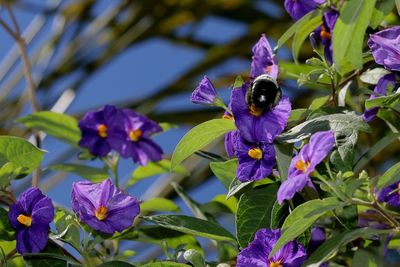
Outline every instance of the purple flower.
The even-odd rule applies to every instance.
[[[397,26],[386,29],[374,34],[371,34],[369,39],[368,44],[372,52],[373,57],[378,64],[383,65],[387,69],[393,71],[400,71],[400,51],[399,47],[400,43],[400,26]]]
[[[116,150],[125,158],[132,157],[134,162],[138,162],[142,165],[146,165],[150,161],[156,162],[162,159],[163,152],[160,146],[150,139],[150,136],[154,134],[162,131],[162,128],[155,122],[142,115],[135,112],[129,109],[123,109],[122,113],[125,117],[123,126],[124,128],[124,136],[113,143]]]
[[[81,140],[79,142],[79,146],[88,148],[91,153],[96,156],[103,157],[107,155],[110,152],[114,145],[115,141],[121,140],[125,134],[122,126],[125,119],[122,113],[114,106],[107,105],[96,111],[88,111],[79,122],[79,127],[82,134]]]
[[[323,132],[318,132],[312,135],[308,144],[304,145],[304,146],[297,155],[293,158],[289,167],[288,179],[282,183],[278,191],[277,199],[279,204],[288,199],[292,199],[296,192],[300,192],[307,184],[311,187],[313,187],[310,177],[310,175],[315,169],[318,164],[324,160],[324,159],[334,147],[335,143],[334,133],[331,131],[325,131]]]
[[[48,241],[48,236],[49,224],[53,221],[55,213],[54,212],[54,207],[50,198],[42,194],[39,188],[30,188],[22,193],[16,203],[10,206],[8,217],[11,225],[16,229],[16,238],[17,242],[16,247],[17,251],[21,254],[26,253],[36,253],[42,251],[45,247]]]
[[[388,86],[391,85],[394,89],[396,82],[396,78],[395,74],[391,73],[386,75],[381,78],[380,79],[374,89],[374,94],[371,94],[370,99],[376,98],[377,96],[386,95]],[[365,110],[363,115],[362,116],[363,119],[367,122],[371,121],[375,116],[379,110],[379,107],[369,109]]]
[[[262,35],[258,42],[254,45],[252,49],[253,55],[252,59],[250,76],[252,80],[263,74],[267,74],[275,79],[277,79],[279,68],[275,61],[273,56],[273,52],[269,43],[264,33]]]
[[[306,259],[307,255],[304,247],[296,241],[291,241],[289,242],[275,253],[270,259],[269,254],[280,237],[281,233],[280,229],[275,230],[261,229],[256,232],[254,240],[244,249],[239,253],[237,261],[237,267],[284,267],[288,266],[295,267],[300,267]]]
[[[238,160],[238,167],[236,171],[236,175],[239,181],[244,182],[257,180],[265,178],[272,172],[272,169],[275,164],[275,152],[274,148],[272,144],[263,142],[257,143],[252,143],[248,142],[240,136],[239,130],[233,133],[235,155],[237,156]]]
[[[333,41],[332,43],[333,36],[333,32],[334,26],[339,16],[339,12],[335,10],[331,10],[326,12],[325,11],[323,18],[323,24],[317,32],[319,35],[324,46],[324,54],[327,61],[331,64],[333,63]]]
[[[400,206],[400,182],[397,182],[395,183],[383,188],[380,192],[378,197],[378,201],[383,202],[385,202],[391,205],[391,206],[398,207]]]
[[[218,97],[217,96],[216,91],[212,83],[208,78],[209,77],[205,76],[204,77],[200,82],[196,89],[193,92],[191,96],[191,101],[194,103],[200,104],[213,105]]]
[[[108,234],[112,234],[116,231],[120,232],[132,225],[134,218],[140,213],[139,200],[126,194],[121,190],[115,187],[110,178],[102,182],[97,184],[86,181],[84,181],[73,183],[72,196],[72,210],[78,215],[80,220],[95,230]]]
[[[291,103],[287,97],[282,97],[278,104],[274,107],[270,109],[261,110],[254,105],[248,106],[246,102],[246,90],[250,83],[245,83],[241,88],[237,88],[232,91],[232,110],[237,128],[239,129],[243,138],[250,142],[254,143],[263,142],[272,143],[277,135],[278,135],[284,130],[291,112]]]
[[[311,11],[315,9],[321,4],[322,4],[326,1],[324,0],[285,0],[285,1],[284,5],[286,10],[295,22]]]

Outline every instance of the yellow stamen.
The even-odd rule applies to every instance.
[[[282,261],[278,261],[274,262],[271,262],[269,265],[269,267],[283,267],[282,263],[280,262]]]
[[[270,73],[272,66],[273,65],[269,65],[266,69],[266,72],[267,74]]]
[[[224,114],[222,118],[228,120],[234,120],[233,116],[230,114]]]
[[[296,164],[295,163],[295,168],[298,170],[303,171],[301,172],[305,173],[310,165],[310,163],[309,162],[305,162],[302,160],[298,160]]]
[[[108,130],[106,125],[104,124],[99,124],[97,128],[99,136],[103,138],[106,138],[107,136],[107,130]]]
[[[100,221],[104,220],[107,216],[107,209],[108,211],[107,207],[103,206],[100,206],[95,212],[95,214],[96,218]]]
[[[249,108],[250,110],[250,114],[254,116],[261,116],[262,112],[263,112],[262,109],[257,108],[253,103]]]
[[[397,192],[400,196],[400,181],[397,186]]]
[[[321,38],[330,39],[331,39],[331,33],[328,32],[324,26],[321,27],[321,32],[320,34]]]
[[[131,141],[138,141],[142,135],[142,131],[139,129],[135,130],[129,132],[129,137]]]
[[[263,153],[261,149],[259,148],[253,148],[248,151],[248,156],[254,159],[259,160],[263,157]]]
[[[19,222],[27,227],[30,227],[32,222],[32,217],[30,216],[28,216],[21,214],[17,217],[18,222]]]

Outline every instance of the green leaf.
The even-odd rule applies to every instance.
[[[316,199],[308,201],[303,204],[296,207],[289,215],[286,219],[282,227],[282,234],[270,254],[270,257],[288,242],[294,239],[300,235],[311,226],[316,220],[327,212],[344,205],[344,204],[334,197],[322,199]]]
[[[215,176],[219,179],[226,189],[229,189],[229,187],[234,178],[235,180],[236,178],[236,171],[238,164],[238,160],[236,159],[232,159],[224,162],[210,162],[210,167]]]
[[[97,266],[100,267],[133,267],[136,265],[133,265],[127,262],[121,261],[120,261],[114,260],[116,261],[111,261],[103,263]]]
[[[291,144],[284,144],[274,143],[275,153],[275,155],[279,172],[281,181],[285,181],[287,179],[289,167],[293,156],[293,145]]]
[[[333,44],[334,50],[333,55],[335,68],[342,73],[342,65],[344,60],[348,61],[357,68],[362,68],[362,51],[365,33],[373,13],[376,0],[350,0],[349,2],[345,2],[343,7],[341,9],[340,15],[334,27],[333,40]],[[339,38],[335,38],[336,35]]]
[[[68,255],[64,254],[64,253],[59,247],[55,245],[50,241],[42,252],[38,253],[24,253],[23,258],[27,262],[28,266],[35,267],[56,267],[77,266],[82,266]]]
[[[294,143],[310,137],[311,134],[320,131],[325,131],[331,129],[335,131],[335,135],[340,134],[341,131],[351,129],[355,131],[359,131],[370,132],[371,130],[369,125],[362,119],[357,115],[353,113],[349,113],[345,114],[339,113],[341,114],[333,114],[321,116],[304,122],[300,124],[289,130],[289,131],[278,136],[277,139],[279,142]]]
[[[236,216],[236,228],[238,243],[242,248],[247,247],[249,243],[253,240],[255,232],[261,228],[269,228],[271,224],[271,211],[276,200],[276,196],[278,188],[275,184],[263,188],[255,189],[248,191],[241,196],[238,204],[238,208]]]
[[[309,107],[309,110],[316,110],[325,105],[325,103],[329,100],[330,96],[328,95],[329,96],[325,96],[319,97],[314,99]]]
[[[372,159],[380,152],[394,142],[400,138],[400,133],[391,133],[387,135],[386,135],[372,146],[372,147],[367,150],[367,152],[360,157],[355,165],[354,170],[355,173],[360,172],[371,159]]]
[[[161,262],[155,262],[149,263],[142,265],[139,266],[141,267],[190,267],[190,265],[179,263],[168,261],[165,261]]]
[[[391,72],[383,68],[375,68],[373,69],[369,69],[364,72],[360,75],[360,80],[368,84],[376,85],[381,78],[386,75],[390,73]]]
[[[73,173],[79,176],[89,180],[93,182],[100,182],[109,177],[110,177],[110,175],[107,170],[83,165],[65,163],[67,164],[61,164],[51,165],[47,168],[56,171],[64,172],[69,173]]]
[[[318,9],[315,10],[309,13],[304,16],[290,27],[279,39],[275,48],[273,49],[275,50],[279,49],[282,45],[286,43],[289,39],[299,31],[302,29],[306,29],[310,28],[312,25],[316,24],[316,20],[321,22],[316,26],[318,27],[321,24],[322,20],[322,11]],[[297,37],[300,41],[301,37],[301,36]],[[310,30],[310,32],[316,28],[315,26],[315,28]],[[305,30],[303,31],[306,32]]]
[[[279,204],[276,200],[271,211],[271,223],[269,228],[274,229],[281,228],[281,227],[283,224],[285,219],[289,213],[288,204],[285,202],[280,205]]]
[[[0,240],[10,241],[15,240],[15,232],[11,225],[10,225],[8,217],[8,212],[4,209],[1,206],[0,209]]]
[[[288,124],[291,123],[296,123],[301,120],[305,119],[310,111],[309,110],[304,108],[299,108],[301,109],[296,109],[292,110],[292,111],[288,120]]]
[[[241,88],[243,86],[244,82],[243,78],[241,76],[237,76],[235,79],[235,81],[233,85],[233,88]]]
[[[304,264],[304,266],[308,266],[314,264],[316,264],[312,266],[318,266],[324,262],[330,259],[341,247],[350,242],[358,238],[366,238],[371,235],[380,234],[384,234],[390,232],[390,230],[381,230],[369,228],[362,228],[360,229],[352,230],[348,230],[341,233],[336,234],[332,237],[326,241],[308,258]]]
[[[384,0],[382,1],[378,1],[376,4],[376,6],[373,12],[371,20],[370,25],[373,29],[376,29],[381,23],[388,14],[392,11],[395,4],[395,1],[393,0]]]
[[[148,225],[144,226],[138,227],[133,231],[127,231],[112,238],[120,240],[132,240],[144,243],[148,243],[160,245],[160,246],[165,244],[172,249],[176,249],[183,246],[184,244],[184,248],[187,249],[193,248],[197,250],[201,249],[199,246],[198,242],[192,235],[188,235],[181,232],[176,231],[158,226],[150,226]]]
[[[155,162],[150,162],[145,166],[140,166],[132,173],[132,177],[129,181],[127,185],[128,187],[143,179],[144,179],[157,175],[165,173],[169,173],[171,170],[171,161],[166,159],[162,159],[161,161]],[[173,170],[173,172],[181,174],[185,176],[189,176],[191,174],[190,173],[185,167],[181,165],[177,165]]]
[[[15,167],[14,163],[9,162],[0,167],[0,189],[6,187],[12,182],[10,181],[19,177],[25,176],[24,172],[26,172],[28,168],[24,167]]]
[[[165,212],[169,211],[172,212],[176,212],[180,211],[180,208],[172,201],[168,199],[164,198],[152,198],[141,203],[140,205],[140,209],[142,213],[158,211]]]
[[[201,210],[204,212],[210,213],[211,214],[225,212],[229,213],[236,214],[238,203],[237,199],[235,198],[231,198],[227,199],[225,194],[221,194],[216,196],[211,200],[211,201],[201,206]]]
[[[397,163],[390,168],[382,175],[378,181],[377,186],[378,189],[382,189],[382,188],[392,184],[396,182],[400,179],[400,162]]]
[[[215,223],[204,220],[183,215],[158,215],[154,216],[147,216],[142,218],[145,220],[166,228],[182,232],[187,234],[204,237],[215,240],[224,241],[235,241],[234,236],[224,228]]]
[[[181,162],[195,152],[203,148],[217,138],[226,133],[237,129],[232,120],[220,119],[212,119],[214,120],[207,121],[192,128],[180,141],[175,149],[172,156],[171,163],[171,170],[178,166]]]
[[[294,60],[297,62],[298,57],[299,55],[300,49],[302,45],[309,35],[312,32],[322,24],[322,20],[321,11],[320,9],[316,9],[315,11],[315,15],[312,16],[307,20],[299,26],[295,33],[293,40],[292,48],[292,52]]]
[[[26,140],[21,138],[10,136],[0,136],[0,174],[3,174],[3,177],[0,176],[3,181],[4,175],[10,172],[10,165],[5,165],[11,162],[13,170],[17,172],[18,176],[24,176],[30,173],[39,166],[43,158],[45,151],[39,149]]]
[[[25,116],[18,119],[17,118],[17,122],[24,124],[28,128],[33,128],[45,132],[45,133],[54,137],[75,147],[78,147],[78,143],[81,137],[81,133],[78,127],[78,122],[74,117],[64,114],[48,111],[42,111],[31,114]]]
[[[340,171],[344,172],[352,170],[354,160],[355,152],[355,147],[357,143],[358,139],[358,133],[357,129],[355,129],[348,127],[350,128],[344,128],[339,131],[337,131],[335,136],[336,140],[336,149],[332,152],[330,156],[330,160],[336,168]]]
[[[233,196],[237,194],[246,188],[253,183],[251,182],[253,181],[241,182],[240,182],[237,178],[233,179],[229,187],[229,188],[226,198],[227,196],[227,200],[228,199]]]
[[[400,0],[395,0],[396,7],[399,15],[400,15]]]
[[[368,250],[364,249],[359,249],[355,252],[352,263],[352,267],[375,267],[384,266],[384,264],[383,260],[379,254],[375,251],[370,251],[373,249]]]
[[[205,261],[203,257],[200,253],[193,249],[188,249],[190,250],[185,251],[183,257],[184,255],[184,259],[188,261],[195,267],[206,267],[206,265]]]
[[[59,239],[71,245],[76,249],[79,251],[81,249],[80,236],[80,229],[77,223],[74,219],[74,215],[70,214],[63,210],[57,210],[54,220],[54,221],[58,234],[57,238],[53,238],[55,239]]]
[[[383,108],[384,107],[395,107],[400,104],[400,93],[396,93],[388,96],[382,96],[371,99],[369,99],[365,101],[365,105],[366,109],[377,107]]]

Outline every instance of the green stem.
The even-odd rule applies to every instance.
[[[118,189],[119,185],[118,170],[118,166],[120,158],[120,156],[118,155],[114,155],[111,163],[111,167],[110,165],[113,174],[115,185]]]

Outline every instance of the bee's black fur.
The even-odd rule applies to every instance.
[[[254,80],[249,87],[247,91],[246,98],[247,103],[249,106],[253,105],[258,108],[262,110],[268,110],[274,107],[279,101],[281,97],[281,90],[277,83],[273,78],[268,75],[261,75]]]

